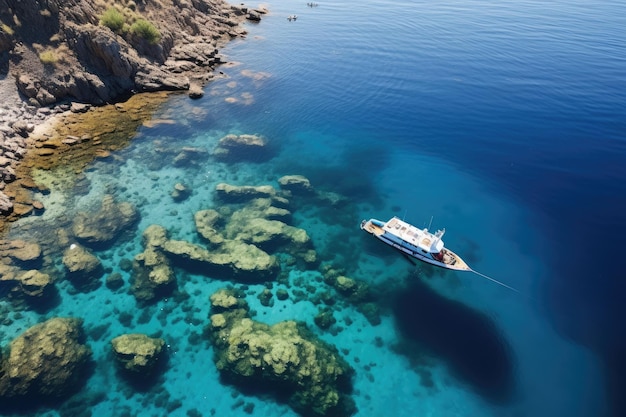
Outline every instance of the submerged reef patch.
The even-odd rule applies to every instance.
[[[8,350],[0,358],[0,411],[4,411],[2,404],[11,403],[16,406],[44,403],[71,395],[80,388],[88,375],[91,351],[83,342],[82,320],[70,318],[54,318],[30,328],[11,342]]]
[[[246,301],[236,297],[236,292],[223,289],[211,295],[211,322],[208,331],[215,350],[215,362],[225,380],[233,383],[245,391],[270,392],[280,399],[286,400],[293,409],[305,416],[348,416],[357,411],[351,396],[353,369],[340,355],[336,348],[318,339],[304,324],[293,321],[283,321],[272,326],[250,319]]]

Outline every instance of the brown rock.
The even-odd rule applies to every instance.
[[[103,268],[99,259],[87,249],[77,244],[72,244],[64,253],[62,260],[67,272],[68,279],[73,283],[75,287],[81,290],[88,291],[97,288],[101,283],[99,279],[103,273]]]
[[[35,270],[30,270],[17,275],[16,280],[19,282],[19,286],[23,294],[29,297],[40,298],[44,297],[49,291],[52,285],[52,280],[49,275]]]
[[[23,240],[13,240],[9,241],[0,241],[0,250],[2,250],[4,254],[10,258],[14,264],[22,267],[27,266],[36,267],[42,262],[42,252],[39,244],[32,242],[27,242]]]
[[[111,341],[112,349],[116,359],[123,370],[133,373],[148,375],[152,373],[163,358],[165,342],[162,338],[152,338],[144,334],[125,334],[115,338]]]
[[[89,348],[80,342],[83,337],[81,320],[69,318],[54,318],[30,328],[11,342],[7,355],[1,358],[0,365],[0,401],[27,402],[34,404],[47,399],[64,397],[74,392],[82,386],[86,376],[86,366],[90,360],[91,352]]]

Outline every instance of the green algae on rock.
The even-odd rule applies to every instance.
[[[349,395],[353,370],[334,347],[318,339],[304,324],[293,321],[283,321],[272,326],[249,319],[246,301],[235,297],[233,291],[222,289],[211,297],[212,313],[209,333],[215,350],[215,363],[224,377],[235,384],[243,387],[253,385],[258,388],[260,386],[277,395],[283,396],[287,393],[289,405],[304,416],[348,416],[356,411],[353,400]],[[226,305],[223,300],[230,300]]]
[[[80,388],[87,374],[87,366],[91,359],[91,349],[82,343],[83,333],[81,320],[72,318],[54,318],[30,328],[11,342],[7,353],[0,358],[0,404],[6,404],[5,400],[10,400],[14,403],[27,402],[34,404],[51,399],[65,397],[73,393]]]
[[[94,160],[109,157],[111,151],[125,148],[137,135],[138,129],[150,121],[154,113],[171,94],[166,91],[146,94],[138,94],[131,97],[125,102],[97,107],[92,107],[84,113],[65,112],[54,119],[47,125],[41,127],[29,138],[27,151],[16,169],[16,180],[6,185],[3,191],[15,204],[15,210],[0,221],[0,232],[6,227],[5,221],[13,221],[33,211],[33,190],[62,193],[73,188],[85,167]]]

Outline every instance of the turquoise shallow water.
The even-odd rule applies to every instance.
[[[596,281],[599,291],[588,292],[589,270],[576,234],[561,236],[574,219],[583,238],[602,221],[621,225],[620,217],[608,209],[579,204],[589,197],[617,205],[626,176],[623,171],[624,91],[624,46],[617,33],[626,13],[618,2],[573,2],[402,2],[370,1],[356,5],[341,1],[323,2],[313,8],[289,0],[269,3],[272,12],[258,25],[248,25],[249,38],[232,42],[224,51],[231,63],[220,68],[225,77],[207,86],[205,98],[195,102],[182,95],[170,99],[153,118],[174,121],[140,129],[131,145],[86,171],[87,185],[75,193],[40,195],[47,213],[23,222],[45,232],[58,214],[91,209],[108,193],[137,206],[142,218],[127,240],[98,254],[108,273],[120,272],[127,284],[115,293],[103,286],[90,294],[75,293],[67,281],[57,283],[62,303],[42,315],[34,312],[9,313],[14,320],[0,330],[1,345],[46,316],[83,316],[96,363],[95,372],[77,398],[96,415],[186,415],[195,408],[203,415],[248,415],[244,405],[253,404],[252,415],[297,415],[287,406],[265,397],[247,395],[220,382],[208,343],[196,341],[208,319],[208,296],[229,282],[178,270],[180,294],[142,309],[128,292],[130,275],[119,264],[142,251],[141,232],[152,223],[166,226],[173,238],[198,242],[192,216],[198,210],[220,206],[213,189],[221,182],[243,185],[275,185],[283,174],[304,174],[316,189],[339,194],[346,200],[340,207],[307,201],[294,205],[293,224],[308,231],[321,258],[375,287],[382,323],[374,327],[352,306],[340,304],[332,331],[322,331],[312,322],[318,308],[311,302],[324,288],[319,270],[286,269],[291,291],[311,286],[307,301],[275,301],[274,307],[263,307],[255,296],[265,287],[249,284],[246,298],[259,319],[270,324],[289,319],[303,320],[324,340],[336,345],[356,371],[353,396],[360,416],[384,415],[517,416],[599,416],[611,414],[610,393],[616,384],[606,376],[602,345],[619,350],[621,329],[608,320],[613,271],[606,269]],[[419,226],[446,227],[445,242],[477,269],[520,290],[518,294],[472,274],[442,273],[408,262],[358,229],[361,218],[399,216]],[[147,392],[134,391],[116,374],[109,351],[109,339],[130,330],[160,335],[167,341],[170,359],[162,380]],[[270,160],[229,165],[207,158],[192,166],[175,167],[171,160],[182,147],[191,146],[211,151],[221,137],[229,133],[262,133],[278,153]],[[191,198],[176,204],[169,195],[177,181],[192,188]],[[75,411],[37,410],[35,416],[77,415]],[[299,20],[290,22],[285,17],[295,13]],[[580,221],[593,214],[593,222]]]

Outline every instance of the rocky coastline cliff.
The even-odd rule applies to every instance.
[[[84,111],[84,105],[101,105],[122,100],[135,93],[171,90],[189,90],[190,97],[202,95],[201,86],[212,79],[214,68],[222,62],[218,49],[230,39],[247,35],[241,22],[261,20],[264,9],[250,9],[242,4],[232,5],[222,0],[0,0],[0,153],[0,221],[4,222],[12,216],[15,196],[7,191],[6,184],[21,180],[15,170],[28,149],[29,137],[37,125],[59,112]]]

